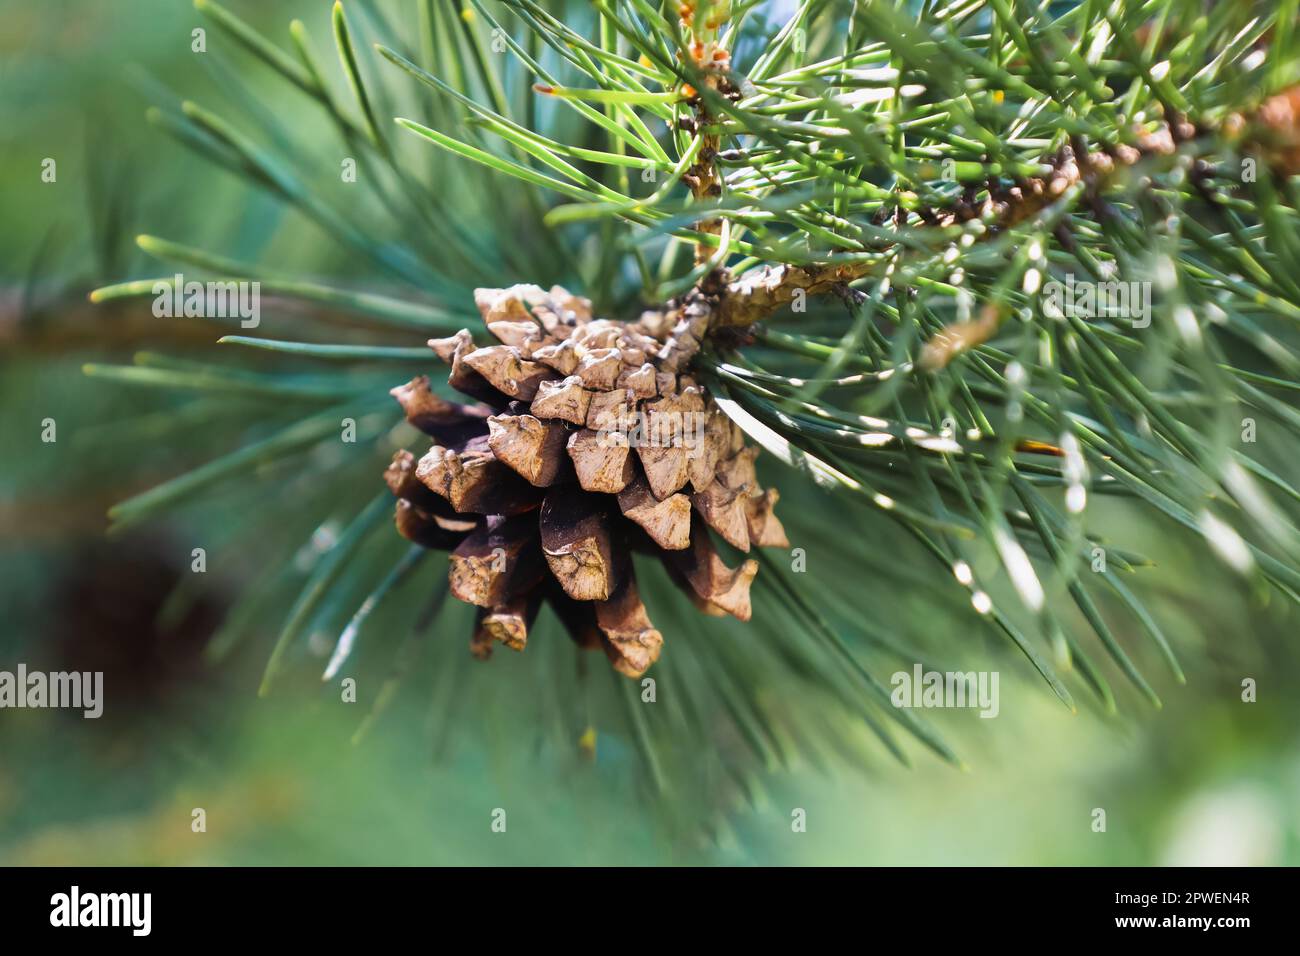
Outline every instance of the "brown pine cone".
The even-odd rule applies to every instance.
[[[550,605],[579,646],[603,648],[618,672],[637,678],[657,660],[663,643],[638,595],[629,552],[639,550],[660,555],[674,580],[705,613],[748,619],[755,560],[730,569],[712,546],[709,528],[743,552],[753,545],[789,547],[774,510],[778,492],[759,488],[753,464],[758,453],[685,370],[698,348],[708,322],[707,309],[687,304],[628,324],[591,318],[590,303],[558,287],[519,286],[476,290],[476,304],[498,345],[476,347],[468,330],[428,343],[451,368],[449,383],[478,402],[463,405],[435,396],[423,375],[392,391],[410,423],[435,441],[420,460],[404,449],[395,456],[384,477],[397,498],[396,525],[401,535],[425,547],[450,550],[450,590],[455,597],[480,608],[470,651],[487,658],[496,642],[521,651],[542,601]]]
[[[1255,114],[1258,136],[1266,159],[1279,176],[1286,177],[1300,173],[1300,84],[1273,96],[1264,102]]]

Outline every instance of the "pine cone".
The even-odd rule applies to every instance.
[[[1273,96],[1262,104],[1255,115],[1259,141],[1267,161],[1279,176],[1285,177],[1300,174],[1300,84]]]
[[[675,582],[705,613],[749,619],[754,560],[729,568],[714,548],[709,529],[743,552],[755,545],[789,547],[774,510],[778,492],[759,488],[754,465],[757,452],[686,371],[708,326],[709,307],[696,299],[630,323],[591,319],[590,302],[557,288],[520,285],[507,289],[476,289],[476,303],[497,345],[476,348],[468,329],[428,344],[451,368],[449,384],[477,401],[464,405],[435,396],[425,375],[392,390],[410,423],[435,441],[423,458],[399,451],[384,476],[397,498],[396,525],[400,534],[422,546],[450,551],[450,593],[480,609],[470,651],[487,658],[497,642],[521,651],[542,601],[548,602],[579,646],[604,649],[617,671],[638,678],[657,660],[663,643],[638,595],[630,554],[634,549],[660,555]]]

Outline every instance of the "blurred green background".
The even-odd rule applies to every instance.
[[[766,771],[752,790],[714,786],[706,740],[683,759],[701,766],[697,787],[651,798],[634,769],[631,742],[597,725],[594,756],[577,745],[559,755],[539,745],[535,700],[493,693],[493,668],[528,668],[528,656],[443,674],[437,659],[415,663],[391,706],[368,724],[367,710],[306,679],[285,683],[266,701],[255,697],[260,670],[284,611],[271,608],[238,650],[214,664],[203,653],[232,594],[275,560],[252,552],[243,568],[212,568],[198,588],[189,567],[192,543],[220,537],[239,524],[238,495],[109,537],[107,506],[201,461],[218,436],[205,432],[200,411],[163,392],[117,388],[83,377],[80,366],[163,346],[180,355],[214,341],[218,330],[151,317],[147,303],[104,310],[89,306],[84,293],[100,284],[151,274],[132,240],[140,231],[339,276],[358,267],[299,218],[199,160],[144,122],[144,109],[163,98],[234,87],[220,66],[191,52],[191,30],[203,23],[186,0],[3,0],[0,4],[0,399],[0,669],[104,670],[109,704],[98,722],[55,711],[0,711],[0,862],[8,864],[507,864],[511,863],[1066,864],[1300,863],[1300,708],[1294,610],[1246,590],[1175,531],[1108,504],[1102,527],[1159,560],[1144,593],[1174,639],[1189,677],[1184,688],[1161,676],[1162,711],[1126,696],[1118,717],[1066,711],[1019,662],[1002,668],[1001,717],[982,721],[970,710],[933,718],[971,766],[963,774],[915,747],[911,769],[887,756]],[[905,642],[958,648],[968,668],[990,643],[918,594],[899,593],[889,609],[860,608]],[[293,15],[327,36],[328,3],[246,2],[230,6],[280,40]],[[785,475],[781,488],[814,530],[834,509]],[[447,721],[422,689],[450,678],[472,703]],[[255,109],[298,108],[266,75],[248,74]],[[445,613],[428,637],[462,653],[467,616]],[[894,553],[882,540],[837,585],[853,609],[853,579]],[[388,655],[399,642],[410,600],[379,616]],[[1258,702],[1240,701],[1244,677],[1258,681]],[[57,421],[58,442],[40,441],[44,418]],[[41,182],[43,159],[57,160],[57,182]],[[207,832],[192,832],[192,809],[206,810]],[[806,833],[791,830],[793,809],[807,811]],[[1106,810],[1106,833],[1093,832],[1093,808]],[[507,811],[506,833],[491,830],[495,808]],[[177,416],[190,415],[184,443],[174,440]],[[728,628],[717,640],[744,640],[744,628]],[[814,548],[808,573],[828,573]]]

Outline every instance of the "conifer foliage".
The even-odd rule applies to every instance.
[[[1116,707],[1115,675],[1157,706],[1159,683],[1182,679],[1177,644],[1143,602],[1141,542],[1103,540],[1090,522],[1094,509],[1118,507],[1195,536],[1215,571],[1292,602],[1300,596],[1294,465],[1300,288],[1300,57],[1295,0],[953,0],[689,0],[678,7],[646,0],[443,0],[335,5],[330,24],[339,64],[326,67],[315,21],[267,36],[212,0],[196,0],[218,55],[270,69],[317,119],[309,133],[223,89],[226,113],[192,102],[160,104],[154,124],[301,214],[348,256],[334,280],[286,276],[275,261],[243,263],[156,237],[140,238],[146,252],[213,277],[262,281],[262,293],[353,316],[347,342],[304,322],[302,335],[226,336],[276,362],[93,370],[126,381],[238,392],[268,402],[253,442],[114,509],[120,522],[200,499],[227,481],[337,443],[340,414],[358,424],[347,465],[293,504],[349,519],[306,578],[253,588],[251,615],[286,615],[267,678],[299,651],[309,625],[341,633],[329,676],[365,637],[365,616],[419,567],[420,552],[377,558],[391,495],[373,496],[385,466],[403,536],[450,552],[450,593],[477,607],[475,650],[528,645],[543,600],[583,645],[604,647],[618,671],[671,683],[674,699],[657,712],[616,688],[628,705],[592,719],[625,730],[661,786],[675,741],[729,739],[728,767],[783,762],[824,738],[824,717],[848,714],[902,757],[891,722],[953,761],[953,751],[928,724],[889,703],[872,609],[922,591],[938,616],[982,621],[1070,707],[1080,689],[1106,710]],[[656,405],[704,414],[705,457],[606,442],[592,410],[620,405],[652,414]],[[885,531],[911,543],[856,586],[848,614],[836,582],[801,570],[804,555],[851,573]],[[676,612],[683,599],[649,563],[665,565],[695,603],[754,620],[734,634]],[[436,352],[471,403],[452,402],[435,379],[418,376],[386,394]],[[753,467],[758,448],[784,496],[780,523]],[[98,300],[151,294],[152,277],[98,290]],[[559,707],[589,678],[557,667]],[[361,175],[341,192],[337,183],[338,156],[352,158]],[[647,604],[679,624],[651,625]]]

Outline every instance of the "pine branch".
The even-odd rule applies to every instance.
[[[725,719],[751,761],[776,761],[787,727],[804,728],[816,706],[779,708],[761,694],[770,685],[817,689],[810,699],[851,714],[902,758],[884,714],[948,760],[957,758],[936,732],[880,700],[878,626],[831,614],[837,582],[787,579],[778,562],[727,564],[716,549],[778,541],[773,494],[745,495],[744,436],[788,467],[783,484],[836,495],[835,522],[809,521],[818,548],[854,564],[876,557],[862,541],[839,540],[840,508],[867,541],[911,542],[910,560],[881,559],[872,602],[887,610],[896,588],[924,589],[937,614],[986,620],[1070,708],[1074,675],[1103,710],[1121,706],[1116,673],[1155,707],[1163,690],[1144,670],[1150,654],[1179,681],[1176,644],[1143,603],[1138,575],[1151,561],[1089,529],[1092,501],[1114,497],[1195,535],[1246,581],[1300,601],[1299,492],[1287,452],[1300,434],[1294,387],[1300,296],[1300,56],[1286,4],[1203,5],[1196,0],[1031,5],[995,0],[943,5],[801,2],[779,30],[758,23],[754,4],[685,3],[672,19],[645,0],[543,6],[531,0],[433,4],[423,18],[419,53],[385,35],[372,71],[358,24],[336,6],[331,22],[349,105],[332,91],[301,23],[291,29],[292,56],[210,0],[198,3],[227,37],[328,119],[340,142],[371,165],[347,202],[333,203],[298,159],[317,150],[274,124],[261,144],[247,120],[189,104],[154,119],[190,147],[296,210],[323,235],[420,293],[417,300],[343,281],[319,282],[146,237],[146,252],[221,276],[263,279],[271,291],[429,333],[453,385],[494,407],[451,415],[421,376],[394,390],[410,426],[447,438],[424,457],[392,455],[377,421],[365,448],[399,499],[399,531],[420,544],[455,547],[453,589],[479,602],[472,648],[482,657],[496,644],[540,655],[538,605],[625,675],[650,671],[683,682],[679,735]],[[359,401],[375,376],[414,349],[277,338],[224,338],[285,362],[358,363],[357,378],[149,365],[105,373],[128,381],[266,396]],[[736,428],[704,467],[671,450],[643,456],[592,439],[621,390],[643,403],[711,401]],[[323,445],[342,406],[310,417],[121,507],[129,520],[178,504],[222,479]],[[704,609],[749,618],[761,642],[699,645],[639,567],[635,586],[617,533],[669,554],[668,577]],[[1052,290],[1072,283],[1137,285],[1153,293],[1143,317],[1052,309]],[[523,546],[516,519],[543,502],[542,551],[558,592],[491,568],[492,547]],[[619,718],[658,786],[671,783],[667,731],[634,705]],[[336,567],[313,578],[284,632],[294,641]],[[358,593],[383,596],[408,564],[359,570]],[[1236,439],[1257,418],[1281,437],[1266,452]],[[100,289],[96,300],[149,294],[151,281]],[[1132,619],[1150,646],[1132,646],[1114,615]],[[577,281],[598,300],[594,306],[556,286]],[[1174,36],[1174,24],[1197,21],[1195,35]],[[387,102],[411,116],[388,126]],[[831,507],[809,492],[807,515]]]

